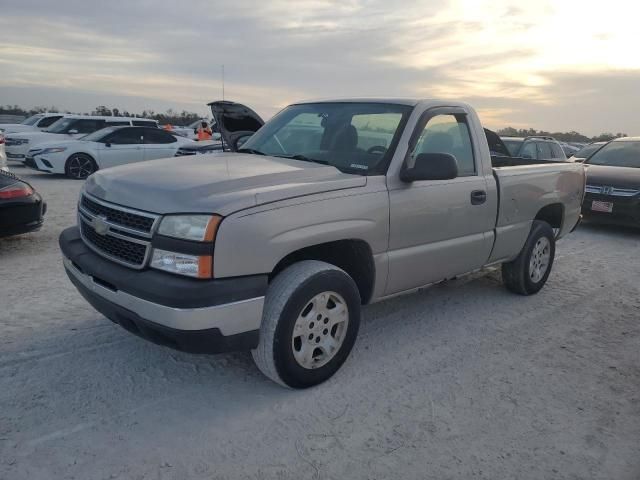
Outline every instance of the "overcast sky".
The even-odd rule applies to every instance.
[[[586,0],[440,0],[418,1],[358,0],[236,0],[232,2],[143,0],[97,2],[86,0],[3,1],[0,16],[0,104],[51,105],[74,111],[88,111],[101,104],[131,111],[178,109],[207,113],[205,103],[221,98],[221,64],[226,66],[226,98],[248,104],[267,118],[291,101],[320,97],[369,96],[443,97],[467,100],[476,106],[488,127],[516,126],[550,130],[577,130],[590,135],[608,131],[640,135],[640,3],[635,0],[590,1]]]

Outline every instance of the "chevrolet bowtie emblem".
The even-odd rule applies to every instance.
[[[109,231],[109,226],[106,221],[106,218],[100,216],[96,216],[92,221],[92,225],[96,233],[103,236],[107,234]]]

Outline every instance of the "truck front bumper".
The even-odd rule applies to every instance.
[[[85,299],[98,311],[115,323],[135,334],[155,343],[192,353],[216,353],[254,349],[257,345],[267,282],[267,275],[211,280],[198,280],[151,270],[133,270],[108,261],[88,248],[81,239],[77,227],[64,230],[60,237],[60,244],[63,254],[63,262],[67,275]]]

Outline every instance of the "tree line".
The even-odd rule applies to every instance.
[[[15,115],[27,117],[38,113],[53,112],[88,115],[137,117],[153,119],[158,121],[161,124],[169,123],[173,125],[188,125],[202,118],[200,114],[184,110],[180,112],[169,109],[165,112],[156,112],[153,110],[144,110],[139,113],[131,113],[126,110],[121,110],[117,108],[109,108],[105,106],[99,106],[95,108],[90,112],[73,112],[52,106],[47,107],[43,106],[39,106],[29,109],[25,109],[17,105],[0,105],[0,114],[11,115]]]

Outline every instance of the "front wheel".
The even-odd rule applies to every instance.
[[[534,220],[527,240],[518,257],[512,261],[502,265],[502,275],[504,284],[509,291],[523,295],[529,295],[537,293],[545,284],[550,274],[555,256],[555,234],[551,226],[543,221]]]
[[[356,284],[346,272],[332,265],[318,261],[302,261],[283,270],[272,282],[267,292],[260,331],[259,346],[251,352],[256,365],[268,377],[282,385],[293,388],[306,388],[319,384],[331,377],[346,360],[355,342],[360,322],[360,296]]]
[[[77,153],[71,155],[67,160],[65,166],[65,173],[67,177],[74,179],[85,179],[94,172],[98,170],[97,165],[92,157],[83,153]]]

